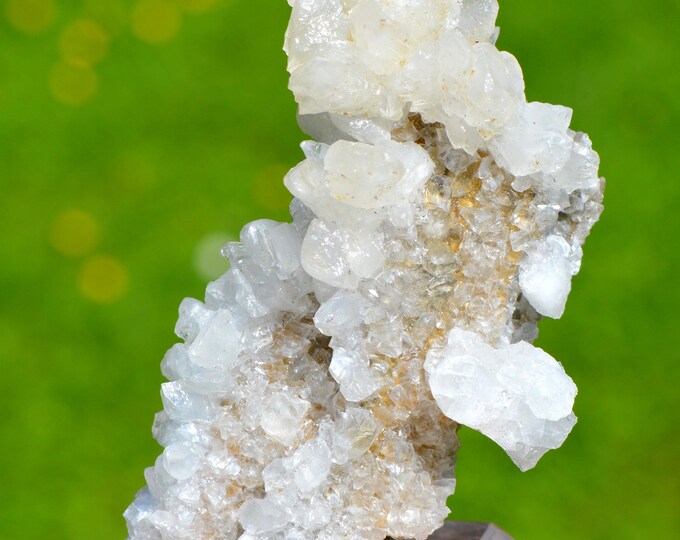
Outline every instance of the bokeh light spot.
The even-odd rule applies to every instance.
[[[98,255],[87,260],[82,267],[79,278],[79,286],[81,291],[85,297],[95,302],[104,304],[114,302],[119,299],[127,292],[129,283],[128,273],[124,266],[116,259],[112,257],[104,255]]]
[[[140,0],[134,7],[132,19],[132,25],[135,35],[142,41],[153,44],[158,44],[166,42],[173,38],[177,33],[181,25],[181,13],[176,5],[165,0]]]
[[[215,233],[205,236],[198,245],[194,254],[194,267],[197,273],[202,279],[213,280],[219,277],[229,269],[229,261],[221,255],[221,249],[228,241],[234,241],[233,237],[224,233]]]
[[[124,6],[119,0],[84,0],[83,14],[89,18],[98,22],[106,31],[111,36],[119,34],[124,29],[127,24],[128,15]]]
[[[49,28],[54,21],[56,14],[56,5],[54,0],[7,0],[6,5],[6,14],[9,21],[15,28],[30,34],[38,34]]]
[[[96,93],[98,89],[98,77],[95,71],[89,65],[67,61],[61,61],[52,68],[49,80],[51,92],[56,99],[61,102],[73,106],[82,104],[92,98]]]
[[[75,257],[85,255],[97,246],[99,239],[99,226],[93,217],[88,213],[81,210],[74,209],[64,211],[57,216],[52,225],[50,232],[50,240],[52,245],[55,250],[62,254]]]
[[[109,44],[109,37],[104,29],[97,23],[91,20],[81,19],[70,24],[62,33],[59,45],[60,51],[64,59],[77,64],[93,65],[102,60],[107,55]]]
[[[217,5],[217,0],[177,0],[180,8],[187,12],[192,13],[201,13],[206,12],[213,8]]]
[[[254,180],[253,189],[254,198],[262,207],[269,210],[278,211],[287,209],[291,201],[292,197],[283,184],[283,179],[291,167],[283,164],[274,164],[268,166],[258,173]]]

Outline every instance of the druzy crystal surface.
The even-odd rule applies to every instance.
[[[533,467],[546,451],[561,446],[576,421],[571,409],[577,389],[558,361],[532,344],[541,316],[560,318],[582,257],[581,245],[600,214],[604,182],[598,176],[599,159],[586,135],[570,130],[571,109],[526,101],[522,72],[515,57],[496,48],[496,0],[290,0],[292,15],[285,43],[300,125],[314,140],[301,144],[306,158],[284,178],[292,197],[290,224],[261,219],[244,227],[239,241],[223,248],[232,268],[208,287],[204,301],[184,300],[175,332],[184,342],[171,347],[163,361],[162,411],[157,415],[152,432],[165,451],[146,472],[147,484],[125,514],[131,540],[222,539],[341,540],[425,539],[449,514],[445,499],[455,491],[454,469],[460,424],[480,431],[499,444],[522,470]]]

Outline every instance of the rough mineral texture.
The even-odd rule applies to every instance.
[[[475,428],[497,442],[522,470],[533,467],[546,451],[560,446],[577,420],[571,411],[577,388],[557,361],[532,344],[541,316],[560,318],[582,255],[581,246],[602,209],[603,180],[598,177],[599,159],[586,135],[570,130],[570,108],[526,101],[522,73],[516,58],[496,49],[496,0],[290,0],[292,16],[285,43],[301,127],[316,140],[301,144],[306,157],[284,180],[292,195],[292,224],[261,220],[245,226],[239,241],[223,248],[232,269],[207,287],[205,301],[184,300],[175,332],[184,342],[171,348],[163,361],[162,411],[157,415],[152,432],[165,451],[146,472],[147,484],[125,514],[133,540],[341,540],[426,539],[449,514],[445,499],[455,491],[454,468],[460,424]]]

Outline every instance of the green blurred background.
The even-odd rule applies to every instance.
[[[286,88],[285,55],[280,51],[289,10],[285,0],[0,0],[0,432],[0,540],[121,539],[126,535],[121,513],[144,482],[142,473],[160,451],[149,433],[153,415],[161,407],[159,361],[172,342],[177,305],[184,296],[201,297],[206,282],[227,268],[216,252],[248,221],[262,217],[286,220],[288,197],[280,182],[285,171],[301,159],[294,101]],[[508,0],[501,3],[499,47],[513,52],[524,66],[529,98],[574,107],[574,127],[588,131],[602,157],[602,172],[609,179],[605,215],[587,244],[585,263],[562,321],[543,321],[539,344],[563,362],[581,389],[575,409],[581,420],[562,450],[548,454],[535,470],[522,475],[493,443],[470,430],[464,431],[452,514],[455,519],[497,521],[519,540],[634,539],[680,539],[680,504],[678,414],[679,243],[680,103],[680,3],[676,0]]]

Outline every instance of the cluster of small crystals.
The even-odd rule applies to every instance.
[[[184,300],[175,332],[185,341],[172,347],[163,361],[163,411],[157,415],[153,434],[165,450],[146,474],[147,484],[126,513],[131,540],[225,539],[340,540],[426,539],[447,517],[446,499],[453,491],[459,424],[477,429],[498,443],[522,470],[531,468],[547,450],[560,446],[575,423],[572,407],[577,388],[557,361],[532,344],[541,316],[560,317],[581,259],[581,246],[601,211],[603,181],[597,177],[598,159],[586,135],[569,130],[569,109],[526,101],[521,70],[513,56],[495,49],[496,0],[288,0],[294,11],[286,38],[292,89],[300,107],[299,124],[317,141],[302,143],[306,158],[284,180],[292,195],[292,224],[261,220],[245,226],[239,242],[224,247],[232,269],[208,287],[205,301]]]

